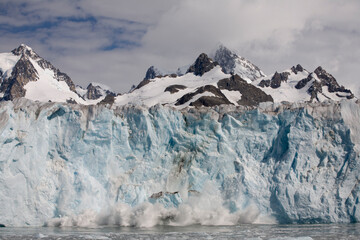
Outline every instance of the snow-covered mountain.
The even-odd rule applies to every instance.
[[[225,104],[255,107],[262,102],[280,102],[285,101],[292,102],[305,101],[312,102],[316,101],[350,99],[354,97],[351,91],[339,85],[333,76],[320,67],[313,72],[308,72],[299,65],[283,72],[273,74],[268,77],[254,64],[221,45],[210,55],[203,53],[190,65],[179,68],[173,73],[151,66],[147,71],[143,80],[128,93],[117,96],[107,87],[98,83],[90,83],[86,89],[75,85],[68,75],[59,71],[49,62],[40,57],[29,47],[23,44],[9,53],[0,53],[0,97],[4,100],[12,100],[19,97],[23,97],[37,101],[69,102],[83,104],[96,104],[103,101],[117,105],[125,105],[131,103],[142,104],[150,107],[157,104],[163,104],[177,108],[221,105]]]
[[[145,78],[134,90],[129,93],[117,97],[115,101],[115,105],[124,105],[130,103],[136,103],[143,104],[149,107],[158,104],[163,104],[180,108],[191,106],[212,106],[224,104],[251,106],[256,106],[261,102],[273,101],[271,97],[255,86],[247,82],[238,75],[229,74],[225,73],[220,65],[203,52],[188,69],[184,75],[179,76],[175,74],[171,74],[166,76],[158,76],[152,79]]]
[[[107,95],[116,96],[116,93],[113,92],[110,87],[100,83],[92,82],[86,88],[86,89],[78,85],[76,87],[76,91],[82,98],[86,100],[87,103],[97,103],[104,99]]]
[[[289,102],[321,102],[327,100],[338,101],[342,99],[350,99],[355,98],[351,91],[339,85],[334,77],[319,66],[314,72],[309,72],[300,65],[295,66],[288,70],[278,73],[273,74],[268,77],[256,66],[245,59],[232,52],[225,47],[220,45],[213,55],[214,60],[204,53],[200,54],[193,64],[189,66],[185,73],[179,75],[175,73],[166,73],[153,67],[149,68],[143,81],[129,93],[117,97],[115,101],[116,105],[124,105],[130,103],[142,104],[150,107],[156,104],[162,104],[179,108],[191,106],[212,106],[226,104],[248,106],[252,107],[257,106],[262,102],[280,102],[284,101]]]
[[[315,101],[320,102],[327,100],[331,100],[338,101],[342,99],[352,99],[354,96],[351,91],[343,86],[339,85],[334,77],[319,66],[314,72],[309,72],[300,65],[295,66],[290,69],[280,73],[277,72],[269,77],[259,79],[253,82],[253,84],[260,87],[263,91],[272,96],[275,102],[283,102],[281,101],[294,102],[304,101],[313,102]]]
[[[215,53],[209,55],[222,67],[223,72],[228,74],[237,75],[243,79],[250,83],[255,80],[266,76],[259,68],[248,60],[244,58],[239,56],[234,52],[231,51],[227,48],[224,45],[220,44],[215,52]]]
[[[79,97],[75,90],[75,85],[68,75],[55,68],[51,63],[42,58],[28,46],[23,44],[9,53],[4,53],[0,54],[0,69],[1,77],[0,93],[4,100],[12,100],[19,97],[24,97],[31,100],[44,102],[51,101],[58,102],[75,101],[78,103],[85,103],[83,99]]]

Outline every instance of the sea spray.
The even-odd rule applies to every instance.
[[[163,205],[158,203],[152,204],[148,202],[143,203],[136,207],[132,207],[126,204],[120,204],[101,211],[97,213],[93,211],[89,210],[75,216],[67,216],[52,219],[46,222],[45,226],[68,227],[72,226],[83,227],[116,226],[120,226],[143,227],[147,228],[159,225],[180,226],[186,226],[198,224],[203,225],[236,225],[242,223],[262,223],[273,224],[277,221],[269,216],[261,216],[259,211],[254,204],[243,209],[239,209],[235,213],[224,207],[224,202],[219,191],[210,183],[206,183],[202,193],[188,196],[186,201],[182,203],[176,208],[165,208]]]

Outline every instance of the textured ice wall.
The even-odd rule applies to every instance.
[[[293,105],[266,105],[254,110],[223,108],[180,111],[158,105],[149,109],[138,106],[127,106],[110,109],[103,106],[85,106],[49,103],[36,103],[22,99],[14,102],[0,102],[0,223],[11,226],[38,225],[78,225],[82,226],[106,224],[148,226],[159,224],[236,224],[240,222],[263,222],[276,221],[282,223],[345,222],[360,222],[360,163],[359,159],[360,127],[360,107],[356,102],[328,103],[301,106]]]

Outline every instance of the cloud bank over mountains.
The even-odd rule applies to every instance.
[[[181,1],[169,0],[149,1],[145,0],[123,1],[106,0],[100,1],[91,0],[67,1],[33,0],[35,1],[1,1],[0,6],[0,52],[7,52],[24,42],[71,76],[77,84],[86,85],[90,82],[101,82],[110,86],[116,91],[125,92],[130,89],[131,85],[139,83],[150,65],[154,65],[175,71],[177,67],[189,64],[202,52],[209,52],[220,42],[257,64],[266,73],[281,71],[300,62],[305,68],[312,69],[321,65],[334,75],[341,83],[353,88],[356,94],[359,88],[357,70],[360,63],[360,42],[359,19],[360,2],[355,0],[338,1],[322,0],[314,1],[272,0],[268,1],[262,0],[247,1],[243,0],[185,0]]]

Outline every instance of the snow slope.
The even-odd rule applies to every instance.
[[[188,73],[182,76],[177,77],[173,78],[169,76],[165,77],[152,79],[149,83],[144,86],[129,93],[121,95],[116,97],[115,104],[118,105],[125,105],[130,103],[135,104],[144,105],[149,107],[153,106],[157,104],[167,104],[171,106],[175,106],[176,101],[184,95],[188,93],[193,92],[199,87],[206,85],[210,85],[217,86],[217,82],[221,79],[230,77],[230,75],[222,72],[220,66],[218,66],[213,69],[202,76],[197,76],[192,73]],[[186,87],[185,89],[181,89],[177,92],[172,94],[164,89],[172,85],[182,85]],[[192,99],[191,102],[195,101],[195,99]]]
[[[240,106],[223,106],[212,108],[185,109],[181,111],[169,107],[158,105],[150,108],[132,105],[110,108],[100,105],[93,106],[53,103],[36,103],[23,99],[0,103],[0,223],[9,226],[89,226],[112,225],[149,227],[160,224],[178,225],[199,224],[213,225],[247,223],[305,223],[360,222],[360,190],[359,131],[360,105],[354,101],[284,104],[263,103],[257,109],[249,110]]]
[[[20,58],[20,56],[17,56],[11,53],[0,53],[0,72],[2,73],[2,77],[5,78],[7,78],[11,76],[11,74],[12,70],[17,62]]]
[[[48,102],[46,101],[61,102],[65,102],[68,100],[72,99],[81,104],[85,104],[84,99],[80,98],[77,93],[71,91],[69,87],[65,81],[59,81],[54,77],[54,72],[49,69],[44,69],[39,66],[35,60],[29,59],[35,68],[37,72],[39,80],[27,83],[24,87],[26,91],[25,98],[35,101]]]
[[[296,89],[295,87],[298,83],[301,80],[308,77],[309,73],[307,70],[302,71],[295,74],[291,69],[289,69],[282,72],[289,74],[287,82],[282,82],[279,88],[274,88],[268,87],[260,88],[265,92],[273,97],[274,102],[280,102],[284,101],[291,102],[300,102],[309,101],[311,97],[307,91],[313,82],[314,80],[308,82],[306,86],[301,89]],[[258,86],[261,81],[265,79],[271,79],[274,75],[274,74],[267,77],[263,77],[253,82],[253,85]]]
[[[87,104],[76,92],[71,89],[69,84],[73,84],[70,78],[66,74],[62,73],[48,62],[42,58],[28,46],[22,44],[10,53],[4,53],[0,54],[0,69],[1,73],[0,80],[1,78],[0,85],[7,81],[17,81],[21,86],[17,89],[3,89],[2,96],[4,92],[13,93],[20,90],[21,88],[25,89],[25,93],[22,97],[32,100],[45,102],[49,101],[58,102],[65,102],[69,100],[82,104]],[[27,79],[22,76],[29,72],[35,73],[31,79]],[[8,87],[12,87],[13,83],[10,83]],[[23,62],[18,66],[20,59]]]

